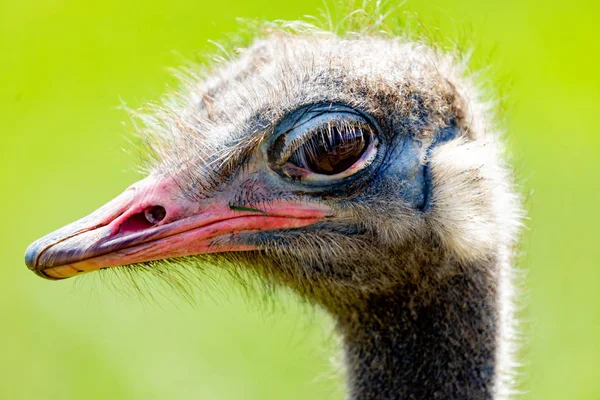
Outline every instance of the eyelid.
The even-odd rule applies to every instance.
[[[368,122],[358,114],[347,112],[324,112],[306,121],[295,125],[289,130],[283,133],[276,141],[278,145],[275,151],[274,163],[280,166],[286,163],[292,154],[312,137],[319,132],[319,129],[326,125],[337,125],[341,127],[354,125],[366,127],[373,137],[374,135],[373,129]]]
[[[308,172],[301,177],[304,182],[323,182],[336,181],[353,175],[367,167],[376,159],[379,142],[378,138],[374,135],[371,141],[359,159],[349,168],[337,174],[329,175],[314,173],[307,171]]]

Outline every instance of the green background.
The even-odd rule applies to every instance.
[[[246,301],[216,270],[193,306],[169,291],[153,300],[127,294],[127,287],[95,274],[57,283],[37,279],[24,265],[23,253],[30,241],[95,209],[137,179],[133,160],[120,149],[129,147],[127,114],[118,108],[122,101],[134,108],[156,98],[175,82],[166,68],[196,57],[198,51],[217,51],[206,41],[237,30],[236,18],[291,19],[318,12],[321,0],[304,0],[298,3],[228,0],[205,2],[195,0],[86,2],[71,0],[39,1],[0,1],[0,162],[1,168],[0,399],[342,399],[342,386],[335,368],[335,341],[330,322],[321,313],[299,305],[289,294],[276,301],[280,306]],[[507,105],[508,138],[529,213],[519,266],[529,271],[525,277],[521,385],[525,399],[600,399],[600,233],[600,131],[597,124],[600,111],[600,7],[596,1],[545,1],[412,0],[401,10],[415,11],[445,36],[463,32],[480,50],[475,57],[483,63],[492,53],[493,67]]]

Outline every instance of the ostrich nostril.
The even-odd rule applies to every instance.
[[[166,209],[161,206],[150,206],[143,211],[132,215],[124,221],[122,223],[119,227],[117,233],[124,234],[134,233],[151,228],[165,219],[166,215]]]
[[[147,208],[144,212],[144,216],[149,223],[153,225],[155,225],[161,222],[166,216],[166,210],[164,207],[160,206],[154,206]]]

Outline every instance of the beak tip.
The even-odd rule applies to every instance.
[[[50,280],[60,280],[60,278],[56,278],[45,273],[44,269],[40,269],[38,264],[39,256],[45,247],[41,241],[37,240],[28,246],[25,253],[25,262],[28,268],[38,276]]]
[[[25,254],[25,262],[28,268],[36,272],[37,266],[37,260],[40,253],[41,246],[39,245],[39,241],[35,241],[27,247]]]

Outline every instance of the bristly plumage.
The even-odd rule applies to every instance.
[[[346,28],[322,27],[304,22],[265,23],[253,44],[247,49],[234,49],[227,65],[199,70],[186,70],[183,75],[184,88],[143,116],[145,141],[150,146],[153,162],[149,169],[190,171],[187,164],[194,162],[197,166],[181,184],[189,195],[200,196],[206,185],[217,185],[239,161],[269,134],[274,122],[301,103],[342,101],[378,113],[383,103],[395,109],[397,117],[414,122],[407,127],[407,133],[425,141],[438,126],[446,126],[454,120],[469,140],[458,140],[439,147],[430,156],[434,186],[430,216],[424,221],[415,221],[402,204],[378,204],[376,197],[367,204],[355,205],[348,212],[360,216],[364,225],[386,243],[398,243],[411,234],[426,236],[424,229],[434,229],[441,241],[457,260],[470,262],[482,260],[496,250],[501,300],[499,331],[498,388],[497,398],[509,398],[514,338],[510,260],[521,217],[518,199],[512,190],[508,171],[503,162],[493,105],[479,86],[466,73],[468,62],[457,50],[443,50],[424,37],[412,37],[404,30],[393,32],[382,30],[387,18],[376,11],[372,15],[358,10],[345,19]],[[285,254],[276,254],[284,259],[302,260],[327,249],[333,255],[352,249],[360,254],[371,244],[333,234],[329,240],[320,235],[299,237],[296,246],[288,246]],[[371,261],[383,259],[385,251],[379,248]],[[321,251],[310,251],[311,247],[320,247]]]
[[[151,176],[167,176],[176,182],[182,201],[199,203],[215,197],[215,193],[230,193],[230,209],[268,213],[272,199],[296,202],[319,199],[336,216],[320,223],[295,229],[240,232],[213,240],[210,246],[253,243],[254,251],[195,256],[198,262],[215,263],[231,271],[252,271],[269,285],[284,285],[331,313],[343,339],[350,399],[504,399],[513,398],[515,337],[511,264],[522,215],[496,122],[494,101],[468,71],[468,56],[410,32],[406,26],[391,28],[383,7],[376,4],[350,13],[336,25],[329,18],[321,26],[304,22],[262,23],[253,42],[228,50],[225,59],[213,66],[191,67],[180,73],[183,85],[161,103],[135,115],[148,161],[145,167]],[[296,188],[293,182],[273,182],[281,178],[263,166],[275,156],[259,155],[291,117],[296,120],[287,131],[295,129],[305,114],[340,110],[357,110],[360,120],[380,131],[382,155],[373,174],[330,189]],[[142,268],[167,278],[178,288],[177,276],[164,275],[174,268],[156,269],[154,262]],[[268,179],[257,176],[256,171],[267,170]],[[128,273],[139,270],[139,266],[127,267]]]

